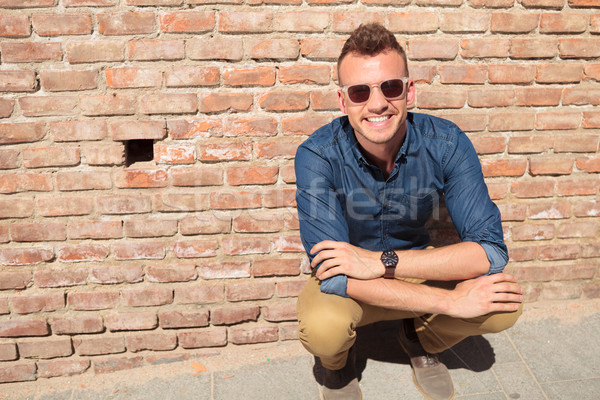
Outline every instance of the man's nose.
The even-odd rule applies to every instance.
[[[378,86],[372,88],[371,94],[367,104],[368,110],[372,112],[379,112],[386,109],[388,105],[388,101],[383,94],[380,87]]]

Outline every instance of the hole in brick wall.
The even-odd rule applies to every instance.
[[[147,139],[138,139],[132,140],[125,141],[125,146],[126,166],[129,166],[136,162],[151,161],[154,159],[153,148],[154,141]]]

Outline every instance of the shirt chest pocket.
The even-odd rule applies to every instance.
[[[403,194],[394,196],[392,200],[388,200],[384,206],[384,218],[389,221],[394,221],[405,226],[417,227],[421,227],[425,225],[434,210],[439,207],[440,197],[437,191],[433,191],[426,194],[414,195]]]

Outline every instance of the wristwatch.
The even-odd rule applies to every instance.
[[[387,279],[395,278],[395,271],[399,258],[395,251],[391,250],[388,250],[383,252],[380,258],[382,263],[385,267],[385,272],[383,277]]]

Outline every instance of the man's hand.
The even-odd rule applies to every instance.
[[[471,318],[487,314],[491,312],[507,312],[516,311],[523,300],[523,289],[516,283],[516,279],[512,275],[503,273],[480,277],[475,279],[471,279],[460,282],[450,294],[451,300],[447,314],[454,317],[465,318]]]
[[[380,260],[380,252],[374,252],[360,248],[344,242],[327,240],[318,243],[311,249],[310,254],[318,253],[313,259],[310,267],[315,268],[322,262],[316,273],[318,279],[323,280],[336,275],[343,274],[353,278],[365,280],[378,278],[384,275],[385,269]]]

